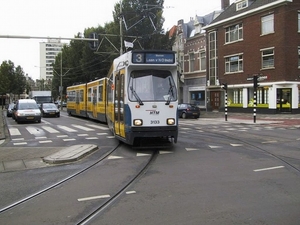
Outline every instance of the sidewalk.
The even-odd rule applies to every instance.
[[[98,149],[97,145],[76,145],[68,147],[34,147],[36,148],[28,147],[1,147],[2,144],[8,139],[9,135],[6,123],[6,110],[0,109],[0,172],[12,171],[16,170],[37,168],[50,166],[55,164],[73,162]],[[292,126],[300,128],[300,114],[272,114],[256,115],[256,123],[254,123],[253,114],[235,113],[227,113],[227,121],[225,121],[225,112],[201,112],[201,115],[195,124],[203,122],[207,124],[218,124],[222,123],[235,124],[255,124],[259,125],[268,124],[275,126]],[[184,120],[180,118],[180,122],[184,122]],[[193,123],[193,120],[189,120],[190,123]]]

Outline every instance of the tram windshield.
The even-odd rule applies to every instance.
[[[177,101],[177,91],[172,75],[170,71],[162,70],[137,70],[131,72],[130,76],[128,94],[130,101],[138,101],[140,105],[145,101],[164,101],[167,105],[172,101]]]

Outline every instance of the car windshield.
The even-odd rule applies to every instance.
[[[144,101],[161,101],[168,102],[177,100],[177,91],[171,72],[166,70],[136,70],[131,72],[128,91],[128,94],[130,101],[137,101],[141,104]]]
[[[43,104],[43,108],[46,109],[57,109],[56,105],[54,104]]]
[[[31,103],[27,102],[29,103],[23,103],[19,105],[19,109],[21,110],[28,109],[38,109],[38,105],[35,103]]]

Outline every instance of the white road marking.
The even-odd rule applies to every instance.
[[[59,128],[69,132],[77,132],[77,130],[75,130],[66,126],[58,125]]]
[[[54,129],[54,128],[47,126],[42,126],[42,128],[50,133],[59,133],[59,131]]]
[[[87,127],[85,127],[80,125],[72,124],[72,126],[77,128],[80,129],[81,129],[85,131],[93,131],[95,130]]]
[[[102,195],[98,196],[95,196],[83,198],[76,199],[80,202],[81,201],[86,201],[98,199],[110,198],[112,196],[108,195]]]
[[[136,191],[128,191],[125,193],[129,195],[130,194],[136,194]]]
[[[17,128],[9,128],[10,135],[13,136],[17,135],[21,135],[21,134]]]
[[[201,149],[195,148],[185,148],[187,152],[188,151],[194,151],[199,150]]]
[[[209,147],[213,149],[216,148],[222,148],[222,146],[210,146],[209,144]]]
[[[97,135],[107,135],[109,133],[97,133]]]
[[[25,139],[23,138],[14,138],[16,139],[12,139],[12,141],[20,141]]]
[[[272,140],[268,141],[262,142],[263,144],[268,143],[277,143],[277,141],[275,140]]]
[[[52,140],[46,140],[44,141],[39,141],[39,143],[52,143]]]
[[[168,151],[159,151],[159,154],[169,154],[174,152]]]
[[[243,144],[235,144],[233,143],[229,145],[232,145],[230,146],[236,147],[243,146]]]
[[[58,138],[67,137],[69,136],[67,135],[57,135]]]
[[[124,157],[118,156],[109,156],[108,159],[120,159]]]
[[[27,131],[31,134],[35,135],[36,134],[40,134],[45,131],[42,130],[42,129],[34,127],[26,127]]]
[[[90,140],[97,139],[98,139],[98,137],[88,137],[84,139]]]
[[[26,145],[28,143],[26,142],[21,142],[17,143],[14,143],[14,145]]]
[[[143,156],[150,156],[152,154],[139,153],[138,152],[136,156],[138,157]]]
[[[46,139],[48,137],[42,136],[40,137],[35,137],[35,139]]]
[[[97,125],[89,124],[85,124],[88,126],[99,129],[104,130],[109,130],[109,128]]]
[[[63,139],[63,141],[75,141],[77,139]]]
[[[284,166],[279,166],[275,167],[273,167],[258,169],[252,171],[257,172],[264,171],[277,169],[284,168]]]
[[[79,134],[76,136],[88,136],[88,134]]]

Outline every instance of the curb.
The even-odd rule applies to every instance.
[[[72,162],[76,161],[80,159],[98,149],[98,146],[96,145],[86,144],[84,145],[76,145],[68,147],[60,151],[48,156],[43,158],[43,161],[50,164],[56,164]]]

